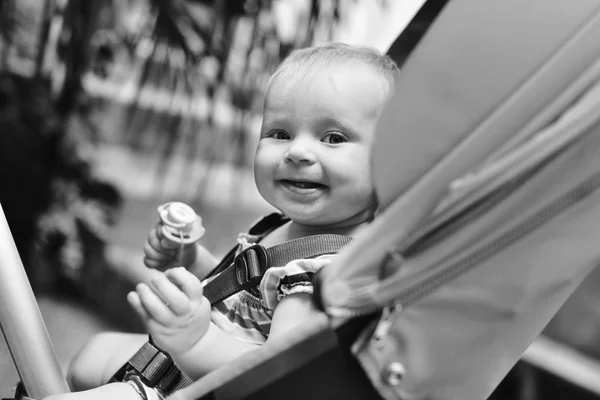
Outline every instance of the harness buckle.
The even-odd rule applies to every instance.
[[[159,384],[161,380],[171,372],[171,370],[175,368],[175,364],[169,356],[149,342],[146,342],[128,362],[127,365],[134,370],[136,375],[140,378],[143,383],[153,388]]]
[[[235,274],[239,285],[243,285],[249,283],[254,279],[261,276],[264,271],[269,267],[269,257],[264,247],[259,244],[254,244],[243,250],[234,258],[233,262],[235,270]]]

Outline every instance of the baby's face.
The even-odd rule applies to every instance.
[[[255,158],[254,169],[256,184],[262,196],[271,204],[299,224],[334,228],[350,226],[363,222],[372,217],[376,206],[373,188],[370,176],[370,148],[378,118],[385,101],[384,82],[370,66],[358,63],[353,65],[331,65],[309,73],[307,77],[298,79],[289,73],[277,77],[267,93],[261,135]]]

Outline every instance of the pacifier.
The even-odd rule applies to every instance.
[[[168,202],[158,207],[159,218],[163,224],[162,228],[162,232],[165,237],[173,241],[184,245],[193,243],[200,239],[206,231],[202,224],[202,218],[196,214],[194,210],[189,206],[183,203],[177,202]]]

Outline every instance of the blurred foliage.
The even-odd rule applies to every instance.
[[[32,85],[26,78],[3,71],[0,76],[0,201],[9,221],[13,235],[22,258],[27,258],[37,219],[51,204],[51,178],[54,173],[58,157],[58,145],[62,133],[59,120],[53,111],[53,106],[48,91],[44,89],[43,84]]]
[[[80,230],[92,232],[97,240],[101,241],[107,228],[116,218],[115,212],[120,202],[120,196],[112,186],[95,178],[87,153],[87,143],[66,129],[67,123],[57,111],[48,82],[42,79],[30,79],[2,70],[0,79],[0,201],[9,222],[16,244],[33,283],[40,275],[49,276],[49,271],[34,271],[31,262],[35,256],[53,259],[58,262],[49,265],[60,266],[62,274],[75,278],[78,271],[82,269],[83,250],[79,238]]]
[[[134,150],[151,153],[159,159],[156,175],[156,187],[163,187],[165,177],[174,160],[205,160],[207,167],[204,171],[184,170],[179,177],[181,186],[192,186],[197,189],[190,195],[190,200],[201,198],[213,166],[223,162],[239,168],[248,168],[250,163],[248,144],[254,133],[256,119],[262,106],[262,92],[269,74],[291,50],[312,43],[318,35],[323,40],[327,40],[338,16],[339,0],[307,0],[306,5],[289,24],[293,34],[279,31],[275,23],[275,1],[268,0],[136,1],[135,11],[129,11],[130,18],[121,18],[111,35],[102,34],[101,59],[106,60],[102,73],[89,74],[85,80],[90,93],[101,99],[119,103],[126,108],[120,141]]]
[[[62,55],[68,70],[61,88],[54,89],[49,75],[44,69],[50,35],[50,22],[58,10],[53,2],[21,2],[5,0],[1,4],[0,21],[11,21],[2,30],[0,74],[0,200],[28,275],[35,289],[54,289],[45,286],[65,278],[75,282],[83,267],[85,247],[81,239],[82,231],[91,234],[91,246],[102,246],[107,229],[115,221],[121,197],[112,185],[97,178],[94,173],[90,124],[85,122],[89,107],[79,79],[86,69],[86,31],[90,25],[86,22],[95,18],[94,11],[84,7],[94,2],[70,1],[64,10],[65,15],[78,15],[71,21],[77,34],[70,37]]]

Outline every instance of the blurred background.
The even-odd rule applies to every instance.
[[[207,228],[203,243],[220,256],[229,250],[238,232],[245,230],[252,221],[271,210],[254,189],[251,166],[260,120],[264,85],[270,73],[292,49],[333,40],[372,46],[386,52],[408,21],[415,37],[424,34],[433,17],[418,11],[424,1],[371,0],[0,0],[0,200],[63,369],[81,346],[96,332],[107,330],[143,332],[143,326],[126,303],[125,294],[146,277],[141,250],[149,230],[157,221],[156,207],[167,201],[183,201],[194,207]],[[544,331],[544,336],[566,347],[561,349],[585,361],[600,359],[600,271],[595,271]],[[493,399],[597,399],[588,392],[561,392],[554,374],[521,361],[494,394]],[[5,343],[0,342],[0,397],[10,397],[19,378]],[[408,50],[392,46],[396,60],[403,60]]]

